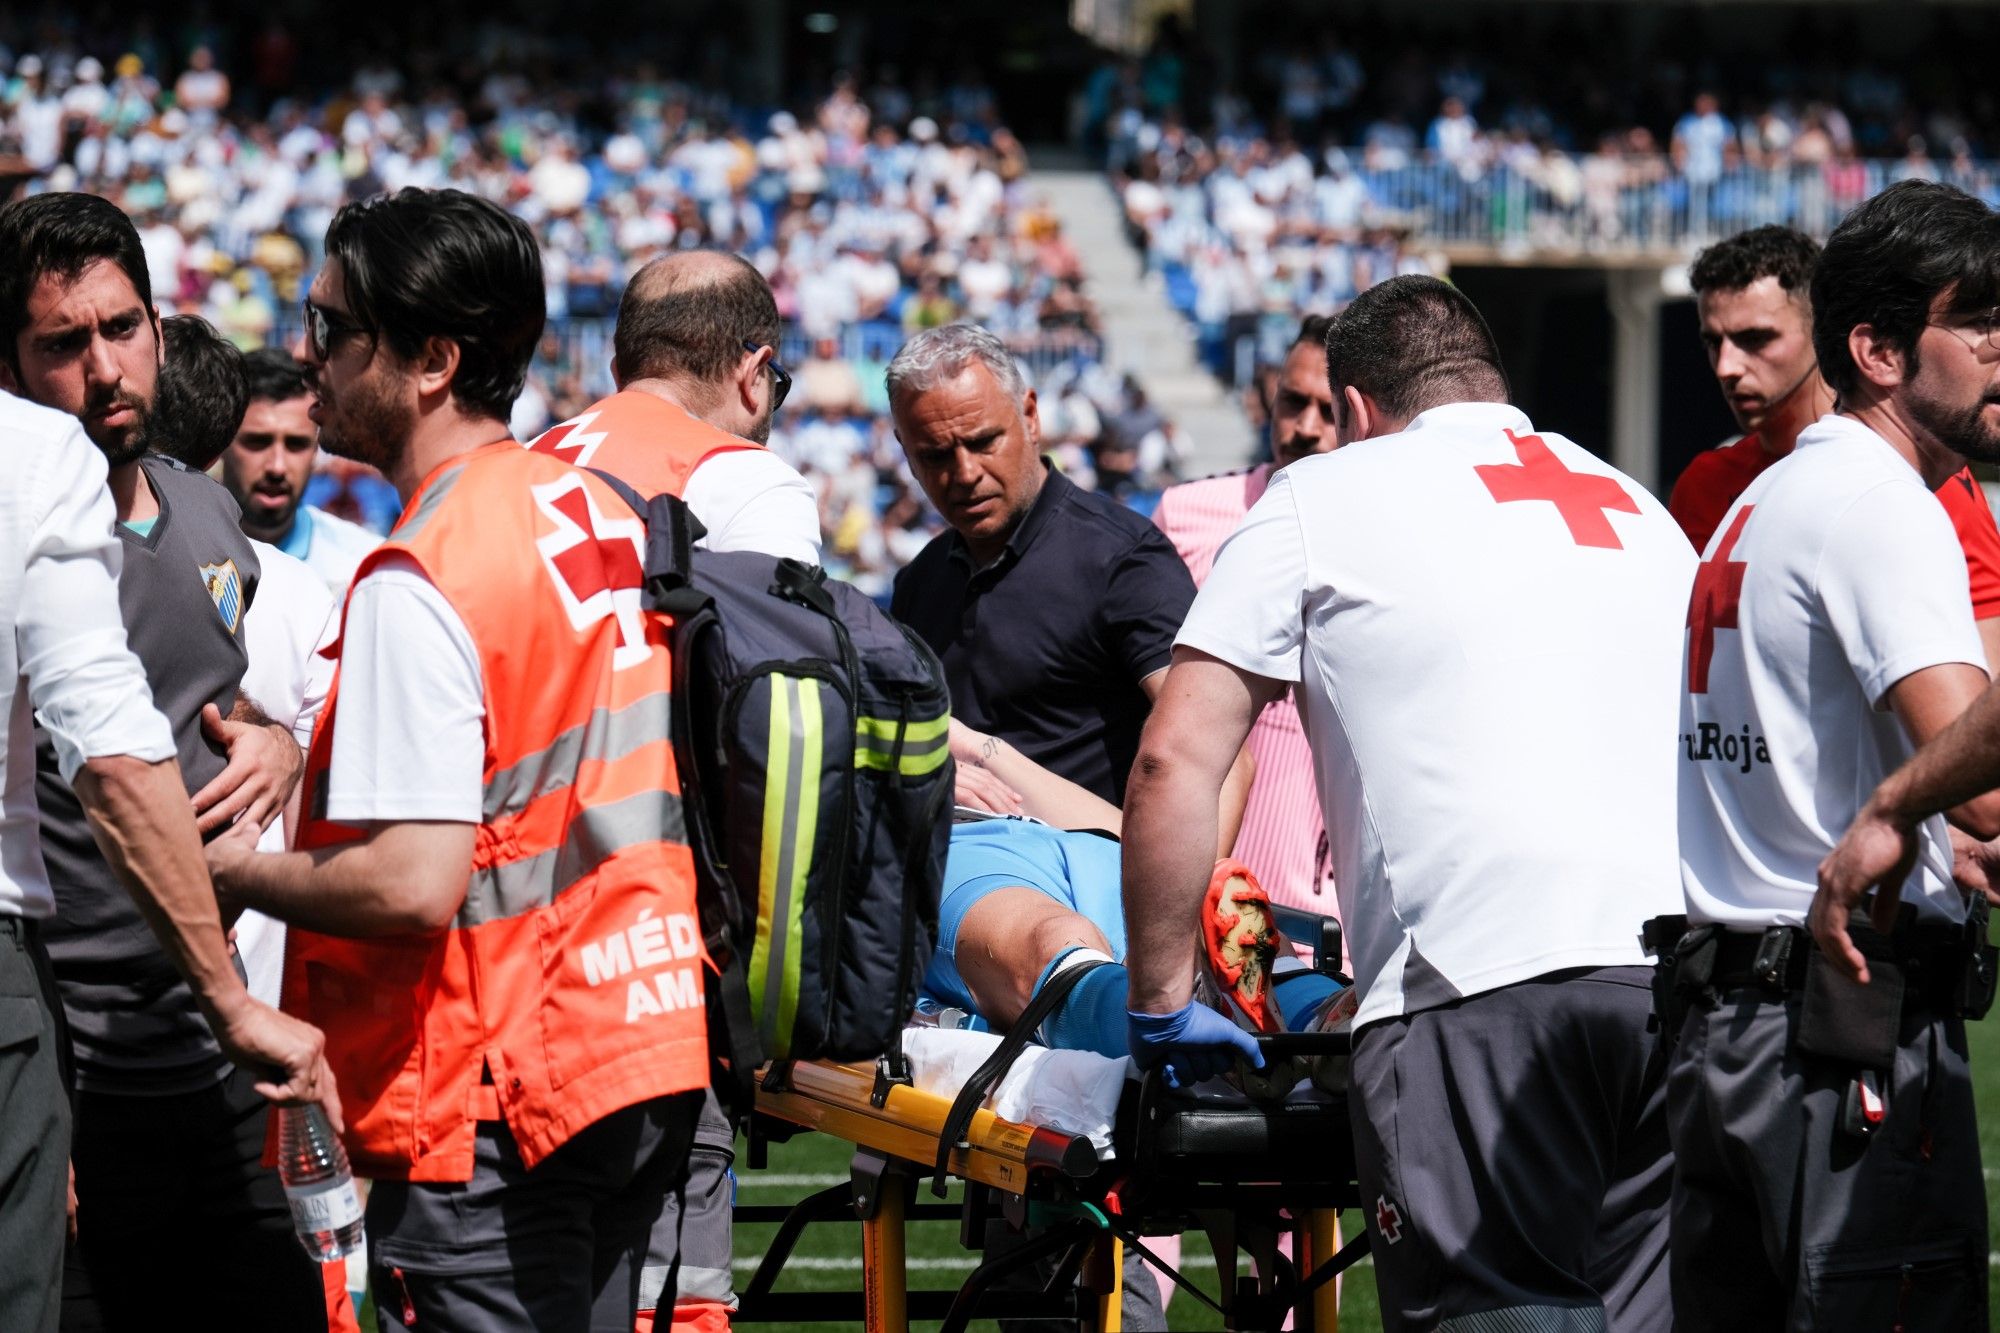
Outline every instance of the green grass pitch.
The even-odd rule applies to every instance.
[[[850,1151],[846,1145],[821,1135],[803,1134],[788,1143],[772,1145],[767,1171],[739,1170],[738,1200],[758,1204],[785,1203],[845,1178]],[[2000,1182],[2000,1012],[1993,1019],[1971,1026],[1972,1065],[1979,1103],[1982,1153],[1986,1168],[1993,1253],[2000,1254],[2000,1198],[1993,1197]],[[860,1236],[858,1226],[841,1224],[811,1228],[797,1251],[798,1260],[780,1281],[780,1290],[858,1289]],[[913,1288],[955,1286],[971,1268],[973,1259],[958,1247],[954,1225],[914,1223],[909,1230],[910,1283]],[[1352,1272],[1345,1284],[1341,1315],[1341,1333],[1378,1333],[1372,1272],[1365,1263]],[[737,1278],[745,1283],[764,1253],[774,1226],[739,1227],[736,1238]],[[1169,1323],[1174,1330],[1220,1329],[1220,1319],[1181,1293],[1169,1304]],[[859,1333],[860,1324],[797,1325],[814,1333]],[[1190,1270],[1190,1276],[1213,1293],[1213,1266]],[[1995,1310],[2000,1310],[2000,1283],[1989,1276]],[[1357,1214],[1343,1217],[1344,1234],[1360,1222]],[[995,1324],[974,1324],[981,1333],[994,1333]]]

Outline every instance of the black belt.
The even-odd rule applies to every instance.
[[[0,913],[0,935],[9,935],[24,942],[32,941],[38,938],[40,925],[39,921],[14,913]]]
[[[1708,985],[1717,993],[1754,986],[1782,994],[1803,989],[1807,961],[1815,943],[1802,928],[1775,926],[1756,933],[1723,930],[1716,939],[1716,951]]]
[[[1754,987],[1782,995],[1803,990],[1807,964],[1818,943],[1801,927],[1774,926],[1757,933],[1728,930],[1720,931],[1708,987],[1717,993]],[[1952,1002],[1965,961],[1957,927],[1903,922],[1893,934],[1895,957],[1905,973],[1906,994],[1940,1005]]]

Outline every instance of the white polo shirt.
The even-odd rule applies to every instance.
[[[1643,963],[1636,936],[1646,918],[1677,911],[1673,753],[1681,631],[1696,557],[1667,511],[1633,480],[1507,405],[1463,403],[1428,410],[1402,432],[1296,462],[1282,471],[1222,549],[1177,641],[1269,679],[1298,682],[1348,942],[1362,996],[1356,1026],[1564,969]]]
[[[1881,780],[1913,752],[1910,738],[1884,701],[1891,686],[1919,669],[1957,661],[1984,668],[1984,656],[1965,590],[1965,558],[1948,516],[1914,469],[1880,436],[1849,418],[1829,415],[1803,431],[1792,454],[1753,480],[1710,540],[1689,607],[1679,756],[1682,877],[1691,920],[1747,928],[1802,924],[1816,888],[1816,869]],[[1952,857],[1944,819],[1935,817],[1923,824],[1921,863],[1903,892],[1925,916],[1962,920],[1965,906],[1951,879]]]
[[[113,531],[115,511],[106,486],[107,464],[74,417],[0,393],[0,588],[0,802],[0,914],[46,919],[55,910],[39,834],[33,724],[36,715],[50,733],[64,780],[68,782],[88,759],[125,754],[154,763],[178,753],[167,722],[154,706],[145,673],[128,646],[116,588],[123,550]]]

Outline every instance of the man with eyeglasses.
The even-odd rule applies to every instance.
[[[1673,486],[1668,508],[1698,551],[1704,550],[1734,501],[1758,475],[1791,452],[1801,432],[1833,408],[1833,393],[1821,375],[1813,347],[1810,281],[1821,247],[1797,229],[1773,225],[1753,228],[1718,242],[1699,253],[1689,271],[1703,341],[1714,375],[1743,434],[1692,459]],[[1936,491],[1964,551],[1970,595],[1990,671],[2000,667],[2000,533],[1982,488],[1968,469],[1958,470]]]
[[[713,550],[752,550],[818,564],[820,530],[817,496],[802,474],[764,446],[792,379],[774,357],[781,326],[773,294],[762,274],[746,260],[726,252],[700,249],[656,259],[634,275],[622,298],[614,335],[613,379],[619,391],[543,433],[528,447],[618,477],[646,497],[664,493],[680,496],[708,531],[701,544]]]
[[[1857,890],[1816,923],[1824,953],[1805,932],[1821,864],[1883,777],[1949,726],[1988,687],[1985,658],[1966,594],[1964,554],[1931,492],[1971,461],[2000,462],[2000,358],[1991,311],[2000,300],[2000,214],[1949,186],[1910,180],[1862,204],[1830,237],[1811,278],[1814,353],[1835,403],[1729,507],[1698,571],[1688,615],[1679,747],[1679,849],[1688,928],[1664,959],[1656,993],[1670,1053],[1667,1118],[1677,1161],[1669,1243],[1675,1318],[1687,1328],[1987,1328],[1988,1221],[1963,1020],[1979,1013],[1977,944],[1985,908],[1955,882],[1955,844],[1944,817],[1907,821],[1909,841],[1869,923],[1846,918]],[[2000,833],[2000,793],[1973,792],[1946,817],[1982,838]],[[1662,946],[1674,926],[1649,931]]]

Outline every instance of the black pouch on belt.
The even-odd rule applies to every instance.
[[[1807,964],[1801,1015],[1796,1034],[1796,1048],[1806,1053],[1885,1074],[1892,1070],[1901,1026],[1905,978],[1888,939],[1875,930],[1866,917],[1857,915],[1849,920],[1849,936],[1867,960],[1871,979],[1867,985],[1858,984],[1838,972],[1823,951],[1814,948]]]

